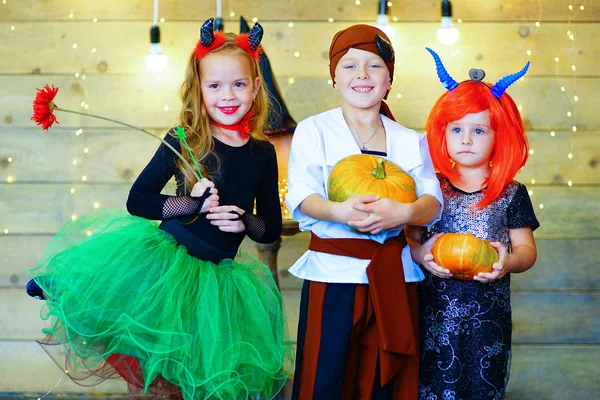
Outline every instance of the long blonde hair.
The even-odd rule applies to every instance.
[[[199,164],[204,176],[210,176],[212,171],[207,171],[202,162],[210,156],[214,156],[214,142],[211,132],[210,118],[204,104],[202,95],[201,86],[200,60],[196,59],[195,52],[191,52],[185,74],[185,78],[180,89],[180,95],[182,102],[179,125],[184,128],[187,138],[187,142]],[[269,140],[264,133],[269,105],[269,99],[258,63],[252,59],[250,55],[232,41],[238,36],[232,33],[226,33],[227,42],[213,50],[208,54],[217,53],[235,56],[240,55],[246,57],[249,62],[251,82],[255,81],[256,77],[260,77],[260,84],[258,92],[250,109],[252,113],[251,122],[252,130],[249,135],[251,139],[260,140]],[[189,192],[197,180],[182,161],[178,159],[176,164],[185,177],[185,190]],[[187,151],[181,151],[184,158],[193,166],[193,161]]]

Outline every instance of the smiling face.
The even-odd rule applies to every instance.
[[[391,88],[390,76],[389,71],[381,57],[368,51],[351,48],[340,60],[335,69],[335,80],[334,87],[340,94],[344,103],[356,109],[368,109],[376,106],[378,107],[386,94]]]
[[[456,164],[457,169],[464,168],[475,168],[483,166],[489,166],[489,162],[494,148],[495,132],[491,129],[489,111],[485,110],[479,113],[467,114],[459,120],[449,122],[446,127],[446,144],[449,156]]]
[[[228,54],[224,52],[208,54],[200,61],[200,74],[203,103],[211,119],[225,125],[233,125],[242,119],[250,109],[259,88],[260,82],[259,76],[252,80],[250,62],[247,57],[239,54]]]

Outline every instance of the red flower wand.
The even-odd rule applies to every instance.
[[[170,144],[160,137],[153,134],[143,129],[123,122],[100,116],[66,109],[58,107],[54,101],[59,89],[53,86],[45,85],[43,89],[37,89],[37,93],[33,103],[33,116],[30,118],[38,124],[44,130],[48,130],[55,123],[59,124],[53,111],[59,111],[82,115],[107,121],[131,128],[144,133],[160,141],[174,152],[192,172],[199,182],[201,179],[201,175],[199,176],[194,169],[184,157]]]

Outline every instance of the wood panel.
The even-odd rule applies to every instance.
[[[95,182],[132,182],[150,159],[160,142],[135,131],[126,129],[86,129],[80,136],[76,136],[74,130],[63,128],[59,125],[46,132],[36,128],[0,128],[2,145],[0,149],[0,181],[4,181],[10,176],[21,182],[41,181],[48,182],[63,182],[80,181],[82,174],[93,174]],[[529,184],[533,177],[538,185],[566,184],[569,179],[577,185],[600,184],[599,162],[600,158],[600,131],[582,131],[575,134],[569,131],[557,131],[552,138],[548,131],[528,131],[530,147],[535,152],[530,157],[526,167],[515,179]],[[281,161],[279,167],[284,177],[287,166]],[[286,151],[286,143],[280,142],[282,157]],[[167,129],[152,131],[162,137]],[[8,157],[12,157],[12,163],[7,162]],[[573,155],[572,159],[567,158],[569,153]],[[77,165],[73,165],[73,160],[77,160]],[[83,152],[86,147],[89,153]]]
[[[600,357],[600,346],[543,346],[515,345],[513,349],[513,355],[510,378],[507,390],[506,400],[562,400],[566,399],[593,400],[597,398],[597,394],[600,389],[600,380],[594,377],[598,369],[597,361]]]
[[[507,391],[506,400],[562,400],[566,399],[595,400],[600,389],[600,381],[593,378],[597,367],[597,361],[600,357],[600,346],[570,346],[514,345],[511,369],[511,376]],[[3,378],[0,382],[0,392],[45,393],[61,378],[61,372],[42,349],[33,341],[0,341],[0,352],[5,362],[0,364],[0,374]],[[107,382],[92,388],[85,388],[63,379],[54,393],[79,393],[92,392],[94,397],[103,397],[110,393],[126,393],[126,388],[123,383],[116,381]],[[32,371],[35,371],[35,379],[31,379]],[[35,394],[27,397],[35,398]]]
[[[179,108],[177,93],[179,83],[146,79],[141,76],[92,76],[83,81],[70,76],[19,76],[17,86],[14,77],[0,75],[0,121],[4,121],[3,128],[8,120],[11,128],[30,127],[34,126],[30,119],[32,112],[31,104],[37,89],[48,83],[57,85],[60,89],[55,103],[66,109],[81,110],[82,101],[90,105],[88,112],[116,119],[141,127],[169,127],[177,123]],[[570,110],[576,113],[578,130],[600,130],[600,116],[592,100],[600,90],[600,79],[588,79],[575,90],[569,86],[564,94],[560,90],[560,83],[554,78],[528,78],[511,87],[511,94],[517,103],[523,107],[524,122],[528,129],[547,130],[570,130],[575,122],[575,118],[567,118],[566,113]],[[424,126],[428,114],[433,104],[442,93],[442,87],[435,79],[417,80],[412,77],[398,76],[389,104],[397,119],[402,125],[414,127]],[[338,106],[340,102],[337,95],[327,83],[326,78],[308,77],[298,77],[293,85],[281,88],[292,115],[299,120]],[[107,122],[71,114],[55,111],[61,126],[72,129],[115,126]],[[570,103],[575,92],[581,99],[574,108]],[[169,107],[168,111],[163,110],[165,105]],[[287,81],[287,77],[283,77],[282,82]],[[432,75],[434,67],[430,65]],[[402,94],[400,99],[395,94]]]
[[[17,393],[28,393],[22,398],[37,398],[50,390],[60,381],[49,397],[54,399],[57,393],[89,393],[90,397],[101,399],[105,394],[116,393],[127,393],[127,387],[124,382],[115,380],[107,381],[98,386],[90,387],[84,387],[76,384],[66,377],[61,380],[64,375],[43,349],[34,341],[5,341],[0,341],[0,352],[2,359],[0,366],[0,393],[12,394]]]
[[[0,13],[0,19],[13,21],[58,20],[69,21],[69,13],[73,13],[73,21],[97,19],[104,20],[152,20],[152,2],[141,0],[130,0],[125,2],[116,0],[92,1],[85,2],[73,0],[46,0],[42,2],[34,0],[25,0],[13,1],[9,0]],[[453,5],[454,17],[469,21],[600,21],[600,6],[596,1],[573,2],[574,9],[570,12],[567,7],[571,2],[556,0],[543,2],[510,0],[490,0],[483,2],[476,0],[455,1]],[[363,1],[357,6],[353,0],[332,0],[325,2],[317,0],[288,0],[280,1],[248,2],[241,0],[224,0],[223,5],[223,13],[227,17],[230,12],[250,18],[255,16],[262,20],[326,20],[330,17],[341,20],[374,20],[376,16],[376,1]],[[214,1],[172,0],[160,3],[160,16],[170,20],[202,20],[216,12]],[[393,1],[389,13],[390,17],[395,16],[402,21],[438,21],[440,17],[440,0],[408,0],[406,1]],[[584,11],[579,10],[580,4],[586,5]]]
[[[37,233],[54,233],[74,214],[80,215],[94,210],[94,203],[99,202],[101,208],[124,208],[130,185],[124,184],[36,184],[2,183],[0,187],[0,215],[4,216],[1,229],[8,229],[10,233],[28,234]],[[542,226],[536,233],[537,237],[548,238],[578,239],[585,238],[600,238],[600,191],[595,187],[542,187],[532,186],[533,193],[532,200]],[[75,194],[70,193],[70,188],[75,188]],[[545,208],[538,208],[541,203]],[[94,179],[93,174],[90,179]]]
[[[512,300],[513,320],[513,343],[540,344],[600,344],[600,293],[531,293],[513,292],[511,296]]]
[[[513,343],[538,344],[600,344],[600,313],[598,305],[599,294],[563,294],[529,293],[512,293],[513,321]],[[0,333],[0,339],[35,339],[40,337],[42,328],[48,326],[49,322],[39,319],[40,310],[44,303],[29,297],[19,288],[0,289]],[[282,290],[286,309],[291,338],[296,341],[298,319],[299,315],[300,290]]]
[[[597,272],[597,250],[600,246],[600,240],[559,240],[537,239],[538,259],[534,267],[525,273],[512,275],[512,290],[521,292],[534,290],[549,291],[600,291],[600,276]],[[30,236],[0,235],[0,287],[16,287],[23,288],[29,279],[28,270],[36,265],[52,235]],[[282,246],[278,255],[278,267],[280,286],[283,290],[301,288],[303,281],[291,275],[288,270],[295,261],[306,251],[310,237],[308,233],[301,233],[295,236],[282,238]],[[255,245],[251,240],[245,239],[241,247],[242,251],[257,256]]]
[[[536,239],[538,259],[532,269],[520,274],[513,274],[511,278],[511,289],[520,291],[533,290],[556,291],[571,290],[585,290],[596,291],[600,290],[600,274],[598,274],[598,264],[596,251],[600,246],[600,240],[561,240]]]
[[[461,37],[455,46],[444,47],[435,39],[439,23],[392,23],[395,33],[392,38],[396,51],[396,77],[415,76],[431,78],[434,70],[431,56],[425,50],[426,46],[433,47],[441,56],[457,80],[465,79],[469,69],[474,67],[486,69],[488,79],[494,82],[502,76],[520,69],[529,59],[532,64],[528,76],[574,75],[570,65],[576,64],[578,76],[597,76],[596,56],[600,51],[599,41],[600,29],[596,24],[548,24],[537,28],[532,25],[528,37],[521,37],[518,33],[521,23],[465,23],[459,26]],[[0,60],[0,73],[21,74],[37,73],[48,74],[71,74],[84,71],[88,75],[99,74],[98,65],[102,62],[106,63],[108,74],[148,74],[144,61],[148,51],[148,23],[123,21],[98,23],[86,22],[75,23],[55,22],[22,22],[15,25],[11,22],[0,23],[0,32],[10,32],[3,41],[3,56]],[[263,45],[277,77],[322,76],[328,79],[328,54],[329,42],[336,32],[347,27],[351,23],[333,22],[297,22],[291,29],[286,22],[264,22],[265,34]],[[170,22],[161,28],[162,49],[169,57],[169,64],[161,75],[182,77],[186,63],[198,37],[199,22]],[[573,41],[565,34],[571,30],[577,38]],[[231,25],[230,30],[238,31],[237,26]],[[27,53],[22,51],[24,44],[28,49]],[[531,56],[526,55],[527,49],[532,52]],[[553,62],[558,55],[559,63]],[[293,55],[299,51],[299,58]]]

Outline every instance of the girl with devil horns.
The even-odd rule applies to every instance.
[[[420,399],[503,399],[508,381],[511,355],[510,273],[524,272],[534,265],[537,253],[532,231],[539,227],[526,187],[513,179],[528,158],[528,146],[520,114],[513,100],[505,90],[527,72],[529,62],[521,71],[503,78],[493,85],[484,82],[485,71],[473,69],[469,72],[470,80],[458,83],[447,73],[438,55],[432,49],[427,49],[434,58],[439,79],[447,90],[438,100],[431,112],[426,126],[433,162],[437,170],[444,198],[442,219],[429,228],[413,230],[408,239],[415,261],[424,266],[426,278],[419,286],[421,357]],[[490,241],[497,251],[499,258],[489,273],[481,272],[471,280],[453,279],[450,271],[439,266],[433,261],[432,248],[440,233],[470,233],[481,239]]]
[[[366,25],[355,25],[336,33],[329,49],[330,72],[335,88],[341,95],[341,107],[310,117],[298,125],[292,142],[288,173],[288,193],[286,201],[293,218],[298,221],[301,230],[312,231],[309,249],[290,269],[291,273],[305,280],[302,292],[298,333],[298,356],[294,380],[293,399],[319,400],[354,399],[415,399],[418,394],[418,347],[417,282],[424,276],[413,262],[402,229],[407,224],[428,224],[437,219],[440,213],[441,193],[428,150],[426,137],[396,123],[384,100],[391,88],[394,68],[394,50],[386,35],[377,28]],[[355,196],[342,203],[328,201],[328,178],[333,166],[346,157],[354,154],[370,154],[397,163],[415,180],[418,199],[410,205],[374,196]],[[360,231],[347,229],[348,224]]]
[[[285,383],[293,365],[293,347],[289,337],[282,299],[269,268],[249,255],[235,255],[246,234],[254,241],[269,243],[279,238],[282,224],[278,188],[278,171],[274,147],[263,134],[268,103],[258,64],[263,28],[257,23],[249,34],[238,35],[213,32],[213,18],[203,23],[200,40],[190,58],[180,92],[183,104],[178,127],[167,134],[165,140],[182,153],[204,178],[198,182],[166,145],[162,144],[131,188],[126,211],[95,213],[67,223],[52,241],[37,268],[32,270],[33,280],[29,288],[46,299],[45,318],[53,319],[43,343],[51,355],[52,346],[66,350],[67,360],[56,360],[72,379],[93,378],[99,381],[120,376],[126,380],[131,390],[165,398],[202,399],[246,399],[250,396],[274,397]],[[177,183],[177,196],[168,196],[160,193],[174,175]]]

